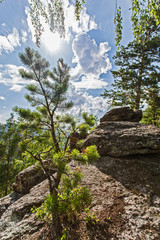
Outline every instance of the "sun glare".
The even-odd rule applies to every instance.
[[[53,33],[50,31],[45,31],[43,35],[42,36],[42,41],[41,39],[42,43],[41,41],[42,47],[44,44],[45,49],[50,53],[54,53],[58,51],[59,51],[62,46],[63,42],[63,40],[59,35],[58,33]]]

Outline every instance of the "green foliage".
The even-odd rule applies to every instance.
[[[148,106],[144,111],[143,113],[143,117],[141,122],[150,124],[154,125],[158,127],[160,127],[160,103],[159,88],[157,87],[155,88],[150,88],[149,93],[147,98],[147,102]]]
[[[78,186],[72,189],[67,189],[67,191],[60,194],[59,198],[57,199],[59,200],[58,204],[59,208],[59,212],[61,216],[67,216],[69,220],[72,220],[73,216],[74,216],[78,213],[80,214],[84,209],[90,205],[91,201],[91,197],[87,188],[85,187]]]
[[[148,4],[149,6],[150,14],[153,18],[154,16],[155,22],[156,20],[156,25],[159,25],[160,23],[160,5],[159,0],[150,0]]]
[[[80,131],[80,136],[82,136],[82,138],[85,138],[86,134],[88,133],[89,129],[90,128],[88,124],[84,123],[82,125],[81,123],[78,127],[79,133]]]
[[[21,76],[32,83],[27,85],[26,89],[30,92],[24,96],[30,103],[33,108],[32,109],[27,109],[15,107],[15,110],[19,115],[20,126],[23,131],[23,140],[20,145],[23,151],[23,157],[27,162],[30,157],[31,161],[39,162],[45,173],[48,180],[50,193],[43,205],[39,208],[32,209],[39,217],[46,221],[52,222],[51,234],[55,231],[57,239],[61,236],[65,238],[66,230],[61,221],[66,218],[71,221],[72,217],[82,212],[86,206],[90,205],[91,199],[88,189],[80,186],[81,174],[78,169],[74,173],[70,171],[68,164],[73,160],[82,163],[90,163],[98,159],[99,155],[95,146],[88,147],[81,152],[77,149],[71,150],[70,145],[71,136],[77,132],[88,133],[96,122],[96,118],[92,115],[85,113],[82,114],[83,122],[77,122],[73,116],[69,115],[66,111],[73,105],[72,102],[67,101],[66,95],[68,87],[70,75],[69,74],[69,67],[63,61],[63,59],[59,59],[57,63],[57,67],[50,71],[48,62],[36,51],[27,47],[25,51],[26,52],[19,55],[22,62],[27,66],[28,70],[20,70]],[[51,169],[46,167],[43,160],[49,160]],[[52,176],[52,169],[57,172]],[[61,228],[61,233],[59,232],[58,228]]]
[[[85,123],[89,125],[90,127],[94,127],[97,123],[98,119],[92,114],[88,115],[88,113],[84,112],[82,114],[82,118],[84,119]]]
[[[81,214],[91,203],[92,198],[89,192],[88,188],[79,186],[82,176],[81,172],[77,169],[77,172],[73,172],[69,171],[67,175],[63,174],[61,181],[62,181],[58,189],[58,194],[57,196],[53,195],[50,194],[46,199],[44,203],[38,208],[34,207],[31,209],[33,213],[36,213],[37,217],[41,218],[42,220],[50,222],[53,216],[53,221],[55,221],[57,215],[60,216],[60,221],[63,226],[64,226],[61,239],[65,239],[65,237],[70,229],[70,225],[78,214]]]
[[[40,44],[40,39],[42,34],[44,30],[44,27],[42,23],[42,17],[45,21],[45,23],[48,23],[52,32],[58,32],[61,37],[64,37],[65,35],[64,15],[64,12],[61,0],[53,0],[45,2],[41,0],[37,1],[38,0],[31,0],[30,3],[30,13],[32,24],[34,28],[35,32],[36,43],[39,48]]]
[[[80,116],[77,118],[76,118],[70,114],[66,113],[64,113],[60,116],[61,115],[56,115],[56,128],[59,135],[60,148],[64,150],[69,150],[69,148],[73,149],[71,146],[73,138],[75,139],[74,145],[74,149],[76,147],[81,150],[80,146],[76,145],[78,141],[84,139],[87,135],[89,132],[93,130],[95,125],[97,122],[97,118],[92,114],[88,115],[87,113],[82,113],[82,117]]]
[[[66,127],[67,126],[68,126],[68,130],[67,128],[68,132],[70,132],[75,131],[77,127],[77,125],[76,127],[77,123],[74,117],[70,114],[67,113],[61,116],[57,115],[59,116],[56,116],[57,120],[57,126],[61,127],[60,126],[60,124],[62,124],[62,128],[65,129]]]
[[[51,31],[55,32],[56,30],[63,38],[65,35],[65,23],[63,6],[61,0],[55,0],[47,1],[47,5],[42,1],[31,0],[30,5],[31,9],[30,14],[33,26],[35,30],[35,34],[37,46],[40,46],[40,39],[42,34],[44,30],[44,26],[42,25],[41,16],[45,19],[45,22],[49,24]],[[149,18],[153,18],[157,26],[159,25],[160,21],[160,5],[159,0],[148,0],[150,1],[142,0],[131,0],[131,8],[132,16],[131,14],[132,28],[134,36],[137,41],[141,41],[141,39],[144,34],[146,25],[149,20]],[[117,7],[117,0],[116,1],[116,13],[114,21],[116,27],[115,31],[116,35],[116,45],[119,45],[122,38],[122,23],[121,6]],[[85,2],[84,0],[75,0],[75,16],[76,20],[80,20],[80,14],[82,9]]]
[[[65,227],[63,231],[63,236],[62,234],[61,240],[66,240],[68,235],[69,230],[70,232],[70,227]]]
[[[116,27],[115,29],[116,37],[115,36],[116,45],[120,45],[119,44],[122,38],[122,28],[123,30],[122,23],[121,8],[122,7],[119,7],[116,12],[116,14],[114,19],[114,23]]]
[[[78,140],[76,144],[77,149],[83,149],[84,141],[84,139],[80,140]]]
[[[29,94],[26,94],[25,97],[36,110],[32,111],[30,109],[26,109],[15,107],[14,110],[19,114],[22,128],[27,130],[26,137],[27,138],[32,135],[32,140],[34,139],[35,148],[39,149],[42,145],[42,144],[38,147],[39,142],[37,142],[37,139],[43,139],[46,144],[47,139],[51,137],[54,143],[54,150],[58,151],[60,150],[60,146],[64,141],[64,139],[56,139],[61,135],[55,136],[58,134],[55,129],[55,126],[61,130],[60,121],[56,120],[55,112],[57,111],[61,112],[68,109],[72,107],[72,102],[67,101],[66,95],[68,87],[69,77],[69,68],[66,63],[64,65],[63,59],[59,59],[57,63],[57,68],[54,68],[52,72],[49,69],[49,62],[42,58],[38,52],[30,48],[26,48],[25,53],[19,54],[21,61],[28,67],[28,71],[24,70],[20,70],[21,76],[29,81],[31,79],[32,83],[27,85],[26,88],[29,92]],[[66,120],[64,118],[64,123]],[[68,137],[65,135],[66,139]],[[43,150],[46,151],[46,149]]]
[[[154,125],[158,127],[160,127],[160,109],[154,110],[150,107],[148,107],[144,110],[143,115],[143,117],[141,121],[143,123]]]
[[[84,139],[87,135],[87,134],[93,130],[95,125],[96,125],[97,121],[97,118],[92,114],[88,115],[88,113],[84,112],[83,114],[82,112],[82,117],[84,121],[84,122],[78,125],[78,130],[80,137],[80,139]]]
[[[99,221],[100,220],[96,217],[95,213],[92,213],[88,214],[85,218],[85,220],[87,224],[91,224],[96,225]]]
[[[79,162],[84,163],[91,163],[98,160],[100,156],[97,151],[97,149],[95,145],[91,146],[89,146],[81,152],[80,151],[76,149],[72,150],[71,155],[73,159]]]
[[[53,165],[61,176],[61,184],[58,185],[58,190],[56,195],[51,193],[46,199],[44,203],[38,208],[34,207],[32,210],[38,217],[45,221],[51,221],[55,222],[58,216],[61,218],[59,223],[66,227],[64,227],[63,232],[68,228],[70,224],[77,215],[82,213],[91,203],[92,198],[89,192],[88,188],[80,186],[80,183],[82,178],[82,174],[78,165],[75,172],[71,171],[68,166],[67,163],[73,160],[83,163],[91,162],[96,160],[99,158],[99,154],[98,154],[95,146],[88,147],[81,153],[76,149],[72,150],[71,154],[63,152],[55,153],[53,157]]]
[[[142,0],[131,0],[132,6],[131,8],[132,12],[131,20],[132,22],[132,28],[135,39],[140,42],[143,41],[143,40],[146,35],[146,29],[148,32],[149,35],[148,22],[153,21],[156,23],[154,24],[158,26],[160,22],[160,5],[159,1],[155,0],[148,1],[148,3],[146,3],[146,0],[140,1]]]
[[[12,113],[10,117],[6,122],[6,124],[0,124],[0,157],[1,155],[0,162],[0,197],[2,197],[6,195],[11,192],[12,188],[12,183],[14,182],[16,174],[22,169],[24,164],[22,160],[21,161],[22,157],[21,152],[18,144],[22,138],[22,135],[17,122],[14,120],[14,116]]]
[[[121,46],[114,56],[115,64],[119,69],[112,72],[114,78],[114,82],[111,90],[106,90],[102,96],[109,99],[108,100],[111,107],[116,106],[129,106],[133,109],[139,109],[144,107],[144,102],[148,102],[147,103],[149,107],[148,111],[152,114],[152,119],[156,118],[155,108],[158,106],[151,89],[156,89],[159,93],[159,86],[160,78],[159,69],[160,71],[159,62],[160,40],[160,26],[159,22],[160,18],[160,7],[159,1],[155,0],[148,1],[144,0],[131,0],[131,8],[132,14],[131,18],[132,24],[132,28],[134,37],[134,41],[130,42],[126,47]],[[121,20],[121,16],[118,16],[118,9],[117,14],[115,21],[117,28],[117,40],[118,46],[121,39]]]
[[[75,12],[76,20],[80,20],[80,14],[82,9],[82,5],[86,2],[83,0],[75,0]]]
[[[147,24],[152,30],[152,35],[151,35],[144,39],[143,43],[135,41],[130,42],[126,47],[121,46],[119,51],[117,51],[114,57],[115,61],[115,65],[119,66],[119,69],[112,72],[114,79],[115,79],[111,90],[106,90],[102,96],[108,98],[110,101],[111,106],[120,106],[129,105],[133,109],[138,109],[143,107],[143,102],[147,100],[150,90],[154,87],[158,88],[159,80],[160,82],[159,73],[159,56],[160,46],[159,27],[156,26],[154,21]],[[151,28],[154,26],[156,28]]]
[[[90,146],[88,146],[85,151],[85,155],[87,156],[87,162],[91,163],[92,162],[97,161],[100,157],[100,156],[97,151],[97,147],[94,145]]]
[[[61,37],[65,37],[65,24],[64,11],[63,7],[62,0],[54,0],[46,1],[38,0],[40,1],[35,0],[31,0],[29,4],[30,4],[30,13],[32,24],[34,28],[35,32],[36,43],[39,48],[40,46],[40,42],[41,36],[44,31],[44,27],[42,23],[42,17],[45,21],[45,23],[48,23],[52,32],[58,32]],[[141,38],[145,30],[145,26],[149,20],[149,18],[153,18],[157,26],[159,25],[160,21],[160,5],[159,0],[149,0],[148,2],[145,0],[131,0],[131,7],[132,15],[131,17],[133,33],[136,40],[141,41]],[[116,13],[114,21],[116,28],[115,33],[116,31],[116,45],[120,45],[119,44],[122,38],[122,29],[123,29],[122,25],[121,6],[117,7],[117,0],[116,1]],[[76,20],[80,20],[80,14],[84,4],[86,0],[75,0],[75,16]],[[0,0],[1,4],[4,0]]]
[[[31,0],[29,4],[30,4],[30,13],[32,24],[34,28],[35,32],[36,43],[39,48],[40,46],[40,40],[41,36],[44,31],[44,27],[42,23],[42,18],[46,21],[44,22],[49,24],[51,32],[58,32],[60,36],[61,37],[65,37],[65,22],[63,5],[63,1],[61,0],[52,0],[44,2],[45,1],[39,0],[40,1],[35,0]],[[75,16],[76,20],[80,20],[80,15],[82,8],[82,7],[85,2],[84,0],[75,0]]]
[[[154,21],[157,27],[160,23],[160,5],[159,0],[148,0],[150,1],[142,0],[131,0],[131,9],[130,7],[131,12],[132,32],[133,30],[134,39],[138,42],[143,42],[143,41],[146,36],[146,32],[148,36],[149,33],[150,35],[150,31],[148,28],[148,23],[152,21]],[[117,0],[116,1],[116,13],[114,21],[116,29],[115,30],[116,36],[115,41],[116,39],[116,45],[119,45],[122,38],[122,29],[123,29],[122,25],[122,21],[123,19],[121,15],[121,9],[120,5],[117,9]]]

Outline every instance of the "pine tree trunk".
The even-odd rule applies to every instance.
[[[154,110],[153,118],[154,126],[157,126],[157,117],[155,112]]]
[[[135,104],[135,109],[138,110],[139,110],[140,106],[141,95],[142,81],[142,77],[144,66],[144,61],[143,63],[144,59],[144,51],[142,46],[142,53],[141,62],[141,66],[139,72],[139,76],[138,80],[136,93],[137,93]]]
[[[54,206],[55,209],[56,210],[51,213],[52,217],[51,226],[51,237],[53,240],[57,239],[55,240],[59,239],[60,236],[61,238],[62,232],[62,228],[60,219],[59,214],[59,212],[58,207],[59,209],[58,200],[58,193],[55,188],[52,192],[52,194],[51,194],[54,199],[57,199],[56,204],[57,202],[56,206]]]
[[[58,142],[56,138],[54,126],[53,120],[51,120],[51,128],[50,132],[51,130],[52,139],[56,149],[56,152],[59,152],[60,150]]]

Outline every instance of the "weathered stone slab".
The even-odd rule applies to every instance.
[[[146,124],[135,123],[131,122],[104,122],[97,126],[91,134],[89,134],[84,143],[84,147],[91,145],[96,145],[100,155],[116,156],[114,157],[121,156],[138,154],[142,154],[159,153],[160,151],[160,129],[154,126]]]
[[[142,118],[142,111],[140,110],[135,110],[135,111],[131,109],[128,107],[122,107],[120,108],[116,108],[112,109],[105,114],[100,120],[100,122],[113,121],[124,121],[135,122],[139,122]]]
[[[30,189],[34,186],[46,179],[47,177],[42,168],[40,167],[42,166],[33,165],[29,167],[20,172],[16,177],[16,181],[13,185],[13,191],[20,193],[25,194],[29,193]],[[55,171],[52,167],[50,162],[49,161],[45,161],[44,163],[47,169],[48,167],[52,173],[55,173]]]
[[[31,213],[31,208],[34,206],[40,206],[48,194],[49,192],[48,181],[46,180],[41,183],[37,185],[30,190],[30,193],[25,195],[13,203],[9,206],[8,206],[10,198],[10,196],[6,196],[6,197],[0,200],[0,208],[4,207],[5,201],[8,207],[3,213],[1,216],[0,221],[0,239],[3,240],[18,240],[22,239],[26,240],[27,239],[26,234],[32,235],[34,232],[38,232],[44,226],[44,222],[36,218],[35,214]],[[34,238],[30,238],[28,239],[32,239]]]

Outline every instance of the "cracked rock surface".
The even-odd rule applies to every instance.
[[[84,221],[78,221],[71,231],[69,240],[104,240],[160,240],[160,175],[160,155],[141,156],[137,155],[118,158],[106,156],[99,159],[95,165],[81,166],[80,167],[84,176],[82,184],[89,187],[93,199],[91,209],[99,220],[95,225],[89,225]],[[30,210],[33,205],[39,206],[44,200],[48,193],[48,184],[46,180],[31,189],[29,193],[25,195],[10,205],[9,196],[6,197],[0,200],[0,207],[4,207],[6,208],[0,219],[0,240],[50,240],[49,234],[49,230],[44,222],[40,221]],[[71,165],[72,169],[77,169],[74,161]]]
[[[129,122],[123,121],[115,122],[109,121],[111,122],[103,122],[98,125],[87,137],[84,143],[84,146],[96,145],[99,153],[102,156],[112,156],[116,157],[130,155],[141,154],[160,153],[160,128],[151,125],[133,122]]]

